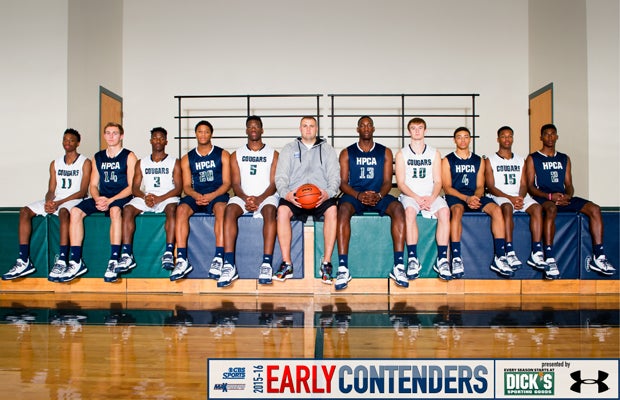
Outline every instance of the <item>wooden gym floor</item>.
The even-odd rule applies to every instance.
[[[392,297],[384,295],[308,296],[183,295],[0,293],[0,378],[5,393],[10,393],[12,398],[37,399],[135,399],[139,398],[180,399],[205,399],[207,389],[206,362],[208,358],[614,358],[620,357],[619,295],[413,295]]]

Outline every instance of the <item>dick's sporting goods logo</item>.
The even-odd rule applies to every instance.
[[[504,395],[525,396],[534,395],[538,396],[543,395],[554,395],[554,372],[546,371],[535,371],[526,371],[504,372]]]

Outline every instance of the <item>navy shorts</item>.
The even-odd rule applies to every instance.
[[[339,200],[339,204],[345,203],[349,203],[353,206],[355,210],[355,214],[360,214],[364,212],[378,212],[382,217],[385,213],[388,207],[392,202],[397,201],[395,197],[389,194],[382,198],[375,206],[371,206],[365,205],[354,197],[348,194],[344,194]]]
[[[279,206],[286,206],[292,211],[293,215],[292,219],[301,221],[305,223],[307,220],[308,216],[312,216],[316,220],[320,220],[323,216],[326,210],[332,206],[336,206],[337,202],[335,198],[329,198],[319,206],[315,208],[311,209],[305,209],[298,207],[292,203],[280,197]]]
[[[466,212],[482,212],[484,207],[488,204],[496,204],[491,198],[484,196],[480,198],[481,207],[477,209],[472,209],[468,206],[466,202],[462,200],[457,197],[449,195],[445,195],[445,199],[447,203],[449,208],[450,208],[454,205],[460,204],[464,206]]]
[[[562,206],[556,205],[558,212],[580,212],[587,203],[589,203],[589,200],[583,198],[577,197],[572,197],[570,200],[568,205]],[[549,201],[547,198],[532,196],[538,203],[542,204]]]
[[[194,213],[202,213],[213,214],[213,208],[216,203],[222,202],[226,204],[231,196],[227,193],[221,195],[214,198],[209,204],[205,205],[197,205],[195,199],[190,196],[186,196],[180,199],[179,206],[183,204],[187,205],[192,209]]]
[[[109,216],[109,209],[114,207],[118,207],[122,210],[125,204],[127,204],[134,196],[128,196],[128,197],[116,200],[111,203],[107,211],[103,212],[97,209],[95,201],[92,197],[84,200],[74,207],[76,207],[83,211],[87,216],[96,213],[103,213],[107,216]]]

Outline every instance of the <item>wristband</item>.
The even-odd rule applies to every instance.
[[[552,195],[550,192],[548,195],[548,200],[552,201],[550,200],[552,200]]]
[[[383,197],[381,193],[379,191],[378,193],[380,201]]]

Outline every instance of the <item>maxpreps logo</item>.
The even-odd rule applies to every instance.
[[[224,383],[214,384],[214,390],[220,390],[223,392],[227,392],[230,390],[245,390],[245,384],[236,384]]]
[[[504,395],[524,396],[535,395],[537,396],[544,395],[554,396],[554,372],[548,371],[522,371],[504,372]]]

